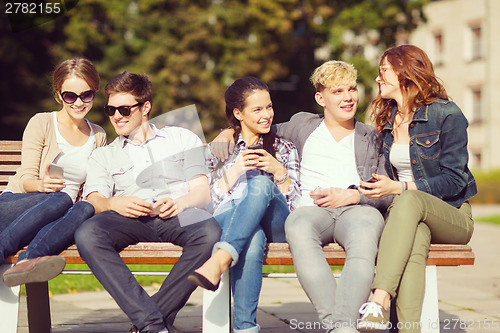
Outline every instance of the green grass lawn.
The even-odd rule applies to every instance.
[[[49,282],[49,289],[51,294],[58,294],[82,292],[93,291],[103,291],[104,289],[94,275],[82,275],[62,274]],[[165,278],[165,276],[152,276],[136,275],[139,284],[145,287],[150,286],[157,286],[159,287]],[[171,269],[172,265],[128,265],[132,271],[168,271]],[[264,273],[283,273],[294,272],[294,266],[270,265],[263,266]],[[65,270],[89,270],[88,265],[67,264]],[[332,270],[336,272],[340,271],[342,267],[332,266]],[[21,291],[25,296],[24,284]]]
[[[500,225],[500,215],[494,215],[486,217],[478,218],[473,219],[477,222],[483,222],[490,223],[498,225]]]

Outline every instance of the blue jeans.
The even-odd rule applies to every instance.
[[[79,209],[70,215],[69,218],[65,218],[66,214],[73,204],[72,200],[67,194],[62,192],[46,193],[9,193],[3,193],[0,197],[0,207],[3,222],[8,222],[6,218],[14,218],[0,234],[0,264],[4,262],[5,258],[16,253],[20,249],[28,244],[37,238],[31,250],[34,253],[28,257],[26,253],[22,254],[21,259],[32,258],[39,256],[56,254],[63,250],[65,247],[57,252],[56,251],[69,242],[67,246],[71,245],[73,234],[76,227],[68,228],[69,231],[64,230],[67,224],[71,225],[79,222],[74,220],[75,216],[82,222],[87,218],[93,215],[94,211],[92,205],[84,203],[92,208]],[[48,230],[54,227],[55,225],[57,232],[52,232],[47,236],[37,235],[41,230],[45,230],[42,235],[46,235]],[[92,211],[90,215],[88,213],[84,218],[83,213]],[[68,233],[72,235],[67,240]],[[78,204],[78,208],[82,207]]]
[[[48,193],[37,192],[23,193],[19,193],[5,192],[0,195],[0,233],[7,228],[7,226],[13,222],[16,218],[29,209],[42,202],[48,200],[52,197],[61,195],[62,193],[49,195]]]
[[[75,239],[80,255],[86,262],[96,277],[110,294],[136,327],[142,330],[159,330],[168,325],[173,325],[177,312],[185,305],[196,286],[187,280],[188,275],[203,264],[210,256],[214,244],[220,237],[220,227],[209,213],[200,209],[187,209],[180,214],[167,220],[156,217],[126,218],[113,211],[106,211],[98,214],[86,221],[75,233]],[[127,266],[119,256],[119,252],[127,246],[140,242],[170,242],[183,247],[182,255],[169,274],[156,294],[150,297],[138,283]],[[196,222],[183,227],[180,220]]]
[[[378,210],[370,206],[354,205],[334,209],[315,206],[305,206],[292,211],[285,223],[286,236],[292,255],[296,272],[301,285],[317,311],[322,324],[328,325],[328,333],[336,328],[347,325],[356,328],[356,322],[359,317],[358,311],[361,305],[368,300],[374,276],[375,261],[379,239],[384,227],[384,219]],[[336,242],[343,247],[346,253],[346,259],[338,285],[335,280],[330,267],[325,259],[322,247],[331,242]]]
[[[215,218],[223,229],[221,238],[214,248],[221,248],[230,254],[233,260],[230,272],[230,277],[233,296],[233,324],[235,332],[258,332],[259,328],[256,321],[257,306],[262,283],[262,269],[263,259],[266,242],[286,242],[284,231],[284,223],[290,211],[284,196],[270,179],[264,176],[256,176],[249,181],[247,194],[241,201],[228,203],[216,210]],[[223,213],[217,214],[217,210]]]

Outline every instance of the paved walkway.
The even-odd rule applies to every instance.
[[[470,243],[476,255],[475,265],[459,267],[438,267],[438,285],[439,291],[441,331],[448,333],[483,332],[487,333],[500,332],[500,226],[477,222],[473,238]],[[106,292],[90,292],[85,293],[58,295],[51,298],[53,329],[53,333],[66,332],[82,333],[91,332],[127,332],[130,326],[129,322]],[[298,324],[305,325],[312,324],[317,321],[316,313],[296,279],[265,279],[259,303],[258,318],[262,333],[270,333],[301,332],[310,333],[323,332],[319,329],[298,328]],[[176,326],[183,332],[201,332],[201,314],[202,292],[197,289],[190,299],[188,305],[177,315]],[[473,206],[474,217],[500,214],[500,206]],[[23,298],[21,308],[19,333],[28,333],[25,302]]]

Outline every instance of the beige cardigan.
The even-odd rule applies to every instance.
[[[6,190],[16,193],[25,193],[23,184],[26,179],[43,179],[45,173],[49,164],[62,152],[57,144],[56,136],[54,128],[53,114],[58,111],[50,112],[39,113],[33,116],[29,121],[24,132],[22,142],[22,146],[21,165],[14,176],[10,177]],[[106,133],[100,126],[90,123],[94,133],[96,148],[106,145]]]

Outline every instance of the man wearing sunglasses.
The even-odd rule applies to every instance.
[[[85,222],[76,232],[75,239],[81,256],[87,263],[97,278],[111,295],[133,323],[132,332],[172,332],[175,315],[184,305],[196,287],[187,280],[187,276],[210,256],[213,246],[220,236],[220,228],[212,216],[203,209],[210,203],[210,193],[201,140],[193,133],[185,129],[174,127],[157,128],[148,121],[152,103],[152,85],[147,76],[123,72],[111,80],[104,89],[109,101],[104,108],[118,136],[111,144],[95,151],[90,158],[84,197],[94,205],[97,214]],[[157,293],[150,297],[137,282],[128,268],[117,254],[127,246],[138,242],[170,242],[183,247],[183,254],[170,273]]]

